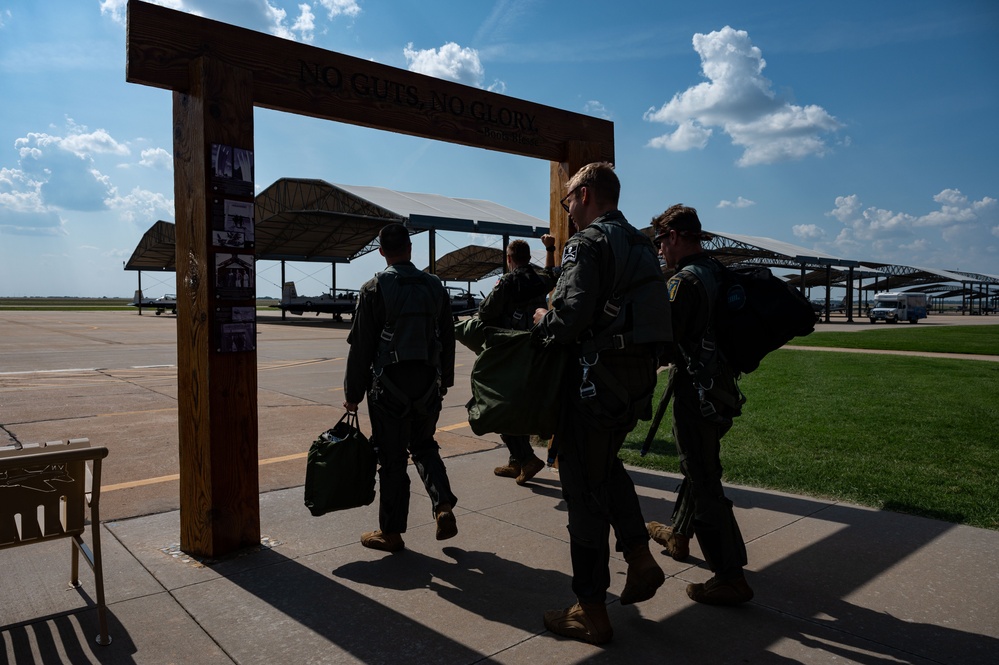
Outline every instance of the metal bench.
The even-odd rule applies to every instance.
[[[108,453],[106,447],[92,447],[86,438],[27,445],[20,448],[9,446],[0,448],[0,550],[63,538],[71,538],[71,566],[70,587],[79,588],[79,553],[82,552],[95,577],[95,591],[100,630],[96,640],[99,645],[111,644],[108,632],[100,538],[99,499],[100,489],[101,463]],[[83,540],[86,522],[85,512],[90,505],[92,550]]]

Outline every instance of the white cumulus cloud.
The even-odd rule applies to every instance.
[[[713,131],[690,121],[682,121],[674,132],[651,139],[648,143],[649,147],[666,149],[672,151],[684,151],[696,148],[701,150],[706,146]]]
[[[169,152],[162,148],[150,148],[141,151],[141,158],[138,164],[150,168],[172,170],[173,166],[173,157]]]
[[[216,0],[146,0],[152,3],[187,13],[259,31],[263,31],[283,38],[311,43],[319,26],[313,9],[315,4],[284,0],[230,0],[223,2]],[[340,17],[356,18],[362,12],[357,0],[317,0],[329,22]],[[100,0],[100,14],[109,16],[114,22],[124,26],[126,19],[127,0]],[[296,16],[289,24],[289,15]]]
[[[727,27],[708,34],[694,34],[693,47],[700,56],[702,74],[708,80],[679,93],[659,108],[652,107],[643,116],[646,121],[677,126],[674,131],[649,140],[650,147],[679,151],[705,147],[715,126],[731,138],[731,142],[745,149],[737,164],[745,166],[800,159],[812,155],[821,156],[827,152],[826,135],[843,127],[834,117],[818,105],[799,106],[783,100],[774,93],[771,81],[762,74],[766,64],[760,49],[752,44],[748,33]]]
[[[825,233],[822,228],[815,224],[799,224],[792,227],[793,235],[797,238],[807,241],[816,241],[825,237]]]
[[[356,17],[361,13],[361,9],[356,0],[319,0],[319,4],[326,9],[330,19],[340,16]]]
[[[76,213],[99,213],[110,209],[120,211],[122,220],[146,222],[157,216],[173,216],[173,202],[167,196],[135,188],[130,195],[120,196],[116,185],[104,169],[131,152],[126,143],[118,140],[104,129],[91,130],[67,117],[64,130],[50,128],[49,132],[30,132],[14,141],[13,146],[17,159],[16,165],[0,166],[0,232],[28,235],[65,235],[67,222],[77,218]],[[163,148],[152,148],[141,151],[140,165],[163,170],[172,169],[172,156]]]
[[[721,200],[717,206],[719,208],[746,208],[755,205],[755,202],[740,196],[735,201]]]
[[[408,63],[408,69],[415,72],[476,87],[481,88],[485,77],[485,72],[477,50],[467,47],[462,47],[453,42],[449,42],[437,49],[416,50],[411,42],[404,48],[404,55]]]
[[[120,213],[121,218],[129,222],[142,221],[174,216],[174,200],[161,193],[154,192],[136,187],[129,194],[122,196],[115,194],[106,200],[107,207]]]
[[[610,113],[601,101],[593,100],[589,100],[584,105],[583,110],[586,114],[608,120],[612,117]]]
[[[956,268],[967,263],[969,259],[986,260],[998,250],[991,239],[999,222],[999,200],[986,196],[978,200],[971,200],[957,189],[946,189],[931,198],[940,206],[921,215],[871,206],[865,207],[857,195],[836,197],[834,209],[826,214],[837,220],[843,227],[832,244],[834,249],[845,254],[848,250],[855,255],[858,248],[864,248],[863,254],[887,261],[907,265],[921,265]]]

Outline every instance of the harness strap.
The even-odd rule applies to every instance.
[[[431,383],[427,391],[421,397],[416,400],[410,398],[392,381],[383,373],[375,375],[375,381],[380,384],[384,389],[401,403],[405,405],[403,411],[397,415],[400,418],[404,417],[413,411],[420,415],[426,414],[428,405],[433,395],[439,391],[439,378]]]

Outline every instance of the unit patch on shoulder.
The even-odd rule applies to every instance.
[[[672,302],[674,301],[677,293],[680,280],[675,278],[669,280],[668,285],[668,293],[669,301]]]
[[[562,265],[564,266],[570,263],[574,263],[577,258],[577,250],[578,246],[575,244],[568,244],[564,247],[562,259]]]

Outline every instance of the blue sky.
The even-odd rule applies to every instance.
[[[709,230],[769,237],[846,258],[999,274],[999,73],[999,4],[991,0],[882,0],[731,2],[496,0],[492,2],[429,0],[413,3],[368,0],[159,0],[159,4],[327,49],[614,121],[623,213],[638,227],[675,202],[693,205]],[[125,0],[0,0],[0,295],[131,296],[137,276],[121,269],[143,233],[158,219],[173,221],[171,95],[166,91],[125,82]],[[547,220],[549,166],[546,162],[258,109],[254,112],[257,191],[282,177],[320,178],[330,182],[488,199]],[[320,264],[290,264],[286,273],[309,295],[329,288],[330,268]],[[376,254],[337,270],[338,287],[356,287],[382,266]],[[262,261],[258,268],[258,296],[279,296],[279,264]],[[174,292],[173,274],[143,274],[143,287],[151,297]],[[438,255],[470,242],[500,241],[446,233],[437,243]],[[416,263],[426,265],[425,242],[416,243]],[[489,290],[491,279],[473,289]]]

